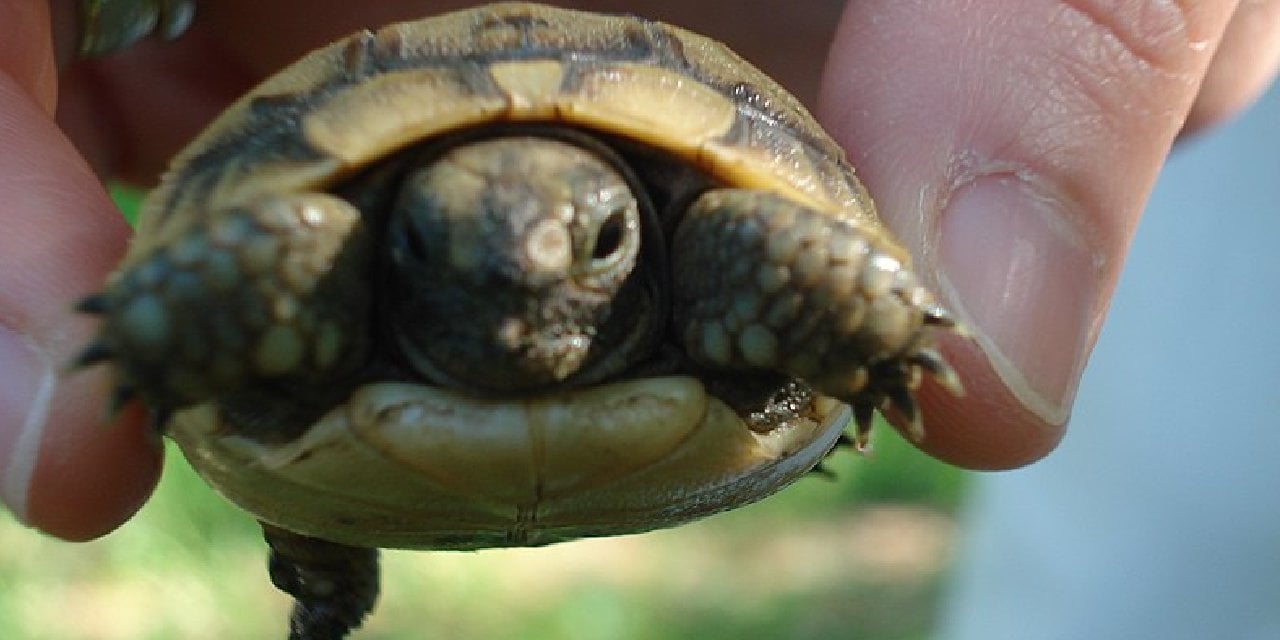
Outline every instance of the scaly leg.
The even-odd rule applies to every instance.
[[[905,264],[905,255],[877,224],[819,212],[770,193],[738,189],[717,189],[702,195],[691,207],[675,233],[673,252],[675,280],[675,325],[688,353],[700,364],[723,370],[769,370],[801,378],[823,393],[850,402],[855,412],[859,443],[864,443],[874,411],[891,404],[908,420],[913,437],[923,438],[922,422],[913,397],[923,371],[957,394],[963,392],[956,374],[935,349],[936,330],[956,325]]]
[[[360,213],[345,201],[322,193],[267,198],[251,205],[210,212],[165,242],[158,243],[114,274],[103,291],[80,302],[78,310],[103,316],[99,334],[74,363],[79,366],[108,361],[116,366],[118,405],[139,393],[161,411],[213,399],[263,380],[299,379],[328,374],[360,357],[366,345],[368,306],[368,236],[360,223]]]

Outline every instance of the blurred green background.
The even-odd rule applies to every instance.
[[[810,477],[756,505],[677,529],[626,537],[575,542],[539,549],[462,553],[384,552],[382,600],[356,638],[543,639],[800,639],[921,640],[929,638],[955,539],[954,514],[963,494],[966,474],[925,457],[882,424],[875,432],[873,453],[864,457],[844,448],[828,463],[836,478]],[[0,515],[0,638],[26,640],[284,638],[290,601],[266,579],[266,547],[253,520],[207,489],[171,446],[159,491],[135,519],[99,541],[80,545],[53,541]],[[136,210],[137,193],[117,190],[116,197],[126,211]]]

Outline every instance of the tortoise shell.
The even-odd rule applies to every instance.
[[[662,23],[513,3],[487,6],[358,33],[303,57],[234,103],[181,153],[142,209],[136,240],[105,288],[77,308],[104,317],[99,335],[77,362],[114,364],[118,402],[141,394],[199,473],[217,490],[262,521],[273,549],[271,580],[297,598],[293,637],[338,637],[360,622],[377,595],[376,547],[455,549],[534,545],[671,526],[761,499],[814,469],[856,422],[855,444],[864,445],[874,411],[893,406],[923,438],[913,393],[925,375],[958,393],[960,382],[935,347],[936,334],[955,325],[910,269],[908,255],[886,231],[842,151],[792,95],[718,42]]]
[[[179,155],[140,219],[138,240],[130,256],[135,259],[174,239],[206,210],[278,192],[324,190],[397,151],[452,131],[504,122],[543,122],[615,134],[674,154],[727,185],[768,190],[835,216],[856,218],[869,232],[879,226],[871,198],[856,177],[844,154],[795,97],[721,43],[674,26],[635,17],[595,14],[520,3],[497,4],[358,33],[314,52],[267,80],[229,108]]]
[[[658,22],[511,3],[487,6],[358,33],[302,58],[237,101],[184,150],[144,206],[135,242],[104,290],[78,307],[104,317],[100,335],[78,362],[115,364],[120,400],[140,393],[160,414],[159,422],[210,484],[263,522],[273,547],[273,582],[299,599],[299,629],[332,614],[343,631],[357,624],[376,596],[376,559],[355,552],[374,547],[460,549],[541,544],[671,526],[760,499],[802,477],[839,443],[852,420],[861,446],[877,409],[894,406],[922,438],[913,393],[926,374],[959,393],[959,381],[933,345],[953,322],[911,271],[907,254],[886,231],[841,150],[792,95],[721,44]],[[585,264],[599,295],[590,299],[514,300],[533,315],[477,333],[468,318],[510,302],[488,275],[475,286],[451,282],[510,249],[525,259],[489,269],[524,283]],[[563,340],[567,354],[524,386],[521,368],[490,360],[471,338],[502,342],[560,308],[588,308],[586,330]],[[480,237],[526,213],[538,222],[515,250]],[[422,254],[445,254],[449,278],[411,277]],[[414,231],[419,215],[398,213],[402,207],[446,210],[432,233]],[[441,324],[454,333],[417,342],[400,334],[420,314],[427,332]],[[563,220],[540,211],[545,192],[572,213]],[[472,208],[492,217],[455,234]],[[450,297],[429,298],[432,287],[450,288]],[[440,306],[465,309],[436,320]]]
[[[958,388],[950,369],[932,349],[932,327],[951,322],[909,271],[907,254],[884,230],[844,154],[793,96],[721,44],[672,25],[512,2],[363,31],[305,56],[237,101],[182,152],[143,207],[136,240],[105,291],[80,307],[107,315],[104,330],[81,361],[113,360],[123,397],[137,391],[165,412],[168,430],[209,483],[265,522],[289,531],[352,545],[434,548],[528,545],[669,526],[759,499],[806,473],[835,445],[855,409],[862,441],[874,410],[891,401],[915,418],[911,394],[923,370]],[[342,263],[344,251],[364,256],[385,241],[373,227],[379,192],[395,189],[406,157],[437,140],[469,140],[470,131],[501,137],[515,130],[603,139],[600,151],[648,176],[638,189],[693,192],[664,196],[667,210],[645,223],[650,244],[676,244],[648,256],[651,289],[680,288],[679,331],[647,349],[684,348],[696,366],[662,366],[525,393],[478,394],[364,365],[363,373],[341,376],[324,370],[346,344],[363,344],[368,302],[379,283]],[[306,315],[307,296],[337,314],[346,320],[330,322]],[[661,290],[645,312],[670,316],[670,303]],[[286,201],[323,193],[319,206]],[[251,222],[217,212],[255,210]],[[303,378],[301,393],[276,382]],[[291,396],[311,412],[288,412]],[[652,332],[667,332],[668,318],[658,317]]]

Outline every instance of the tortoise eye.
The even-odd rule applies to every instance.
[[[597,262],[609,260],[622,248],[627,230],[626,207],[620,207],[611,213],[602,224],[598,232],[592,254],[593,261]]]
[[[637,211],[635,200],[627,197],[624,201],[611,203],[595,225],[594,237],[589,239],[590,245],[589,258],[584,261],[582,275],[609,280],[625,277],[632,267],[639,245]]]

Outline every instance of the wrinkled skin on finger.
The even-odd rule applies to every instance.
[[[1108,6],[1045,1],[984,4],[1001,17],[997,23],[976,16],[972,6],[961,2],[851,3],[831,51],[818,116],[848,151],[888,223],[909,246],[947,304],[974,330],[974,340],[949,340],[944,349],[970,392],[961,399],[927,388],[922,395],[929,434],[921,447],[937,457],[972,468],[1005,468],[1031,462],[1050,452],[1064,433],[1078,381],[1100,329],[1133,232],[1155,178],[1198,95],[1235,7],[1233,2],[1186,5],[1134,2]],[[1259,61],[1253,77],[1274,75],[1275,62]],[[1222,91],[1245,92],[1248,83],[1220,85]]]

